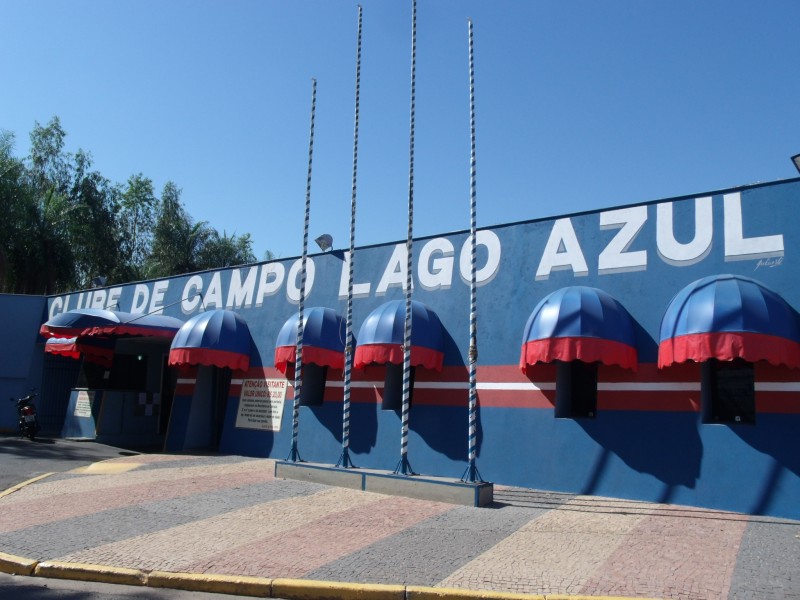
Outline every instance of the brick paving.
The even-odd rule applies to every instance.
[[[365,583],[387,583],[544,594],[618,595],[692,600],[743,599],[800,599],[800,522],[741,515],[710,510],[497,487],[494,506],[480,509],[329,487],[313,483],[273,479],[273,461],[238,457],[144,455],[109,460],[96,468],[49,477],[0,499],[0,551],[29,558],[166,571],[298,578]]]

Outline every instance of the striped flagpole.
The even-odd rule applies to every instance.
[[[416,38],[416,0],[412,0],[412,35],[411,80],[410,126],[409,159],[408,225],[408,231],[406,244],[407,258],[407,268],[405,294],[405,324],[404,328],[402,398],[401,427],[401,459],[395,470],[396,474],[410,475],[414,474],[407,458],[410,403],[411,369],[411,332],[412,328],[411,307],[413,256],[412,249],[413,227],[413,194],[414,172],[415,96]]]
[[[357,159],[360,105],[361,42],[362,38],[362,7],[358,5],[358,27],[356,73],[354,132],[350,232],[348,279],[348,289],[346,315],[346,332],[343,407],[342,453],[336,466],[350,468],[354,466],[350,459],[349,452],[351,377],[354,354],[353,321],[352,309],[353,299],[356,206],[357,188]]]
[[[468,467],[462,479],[467,482],[476,482],[481,480],[476,465],[477,427],[477,379],[476,375],[477,357],[477,306],[476,273],[476,220],[477,205],[476,182],[476,129],[475,122],[473,26],[471,18],[468,22],[469,40],[469,81],[470,103],[470,132],[471,140],[470,163],[470,246],[471,260],[470,283],[470,305],[469,328],[470,343],[468,355],[469,369],[468,436]]]
[[[301,279],[299,300],[295,370],[293,412],[292,439],[290,453],[287,460],[294,462],[301,461],[298,450],[299,418],[299,412],[302,383],[302,355],[304,320],[304,308],[307,271],[306,267],[307,257],[310,214],[311,186],[316,94],[316,79],[312,79],[312,93],[308,165],[303,238],[301,265]]]

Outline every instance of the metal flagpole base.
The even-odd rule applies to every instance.
[[[408,460],[406,456],[403,456],[394,471],[394,474],[411,476],[414,475],[418,475],[412,469]]]
[[[337,462],[335,466],[341,468],[356,468],[352,462],[349,455],[349,451],[346,449],[344,449]]]
[[[286,460],[290,462],[303,462],[300,456],[296,445],[293,445],[288,456]]]
[[[483,483],[483,480],[475,464],[474,463],[469,465],[462,476],[461,481],[467,483]]]

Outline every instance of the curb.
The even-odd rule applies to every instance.
[[[50,476],[55,473],[49,472],[30,479],[15,485],[1,492],[0,493],[0,498],[7,496],[31,484]]]
[[[24,575],[28,576],[32,575],[37,564],[37,561],[32,560],[6,553],[0,552],[0,572],[12,575]]]
[[[291,579],[274,579],[271,597],[282,598],[289,600],[315,600],[321,598],[328,600],[405,600],[405,592],[406,586],[400,585],[347,583],[322,581]]]
[[[329,600],[572,600],[658,600],[653,599],[612,596],[596,596],[553,594],[529,594],[447,588],[382,584],[366,584],[296,579],[274,579],[246,576],[202,574],[156,571],[146,572],[138,569],[56,561],[46,561],[40,562],[0,552],[0,572],[12,575],[22,575],[58,579],[170,589],[289,600],[316,600],[322,598]]]
[[[71,563],[56,561],[46,561],[38,564],[34,571],[34,576],[41,577],[116,584],[140,586],[146,585],[146,574],[138,569],[134,569],[77,563]]]
[[[260,597],[270,597],[272,586],[272,579],[247,576],[236,576],[205,574],[198,574],[152,571],[147,576],[145,585],[149,587],[175,589],[189,591]]]

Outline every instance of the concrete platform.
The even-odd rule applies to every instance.
[[[454,479],[417,475],[401,475],[385,471],[357,468],[342,468],[324,464],[303,462],[275,461],[275,477],[316,483],[345,488],[467,506],[480,507],[493,503],[493,484],[488,482],[470,483]]]

